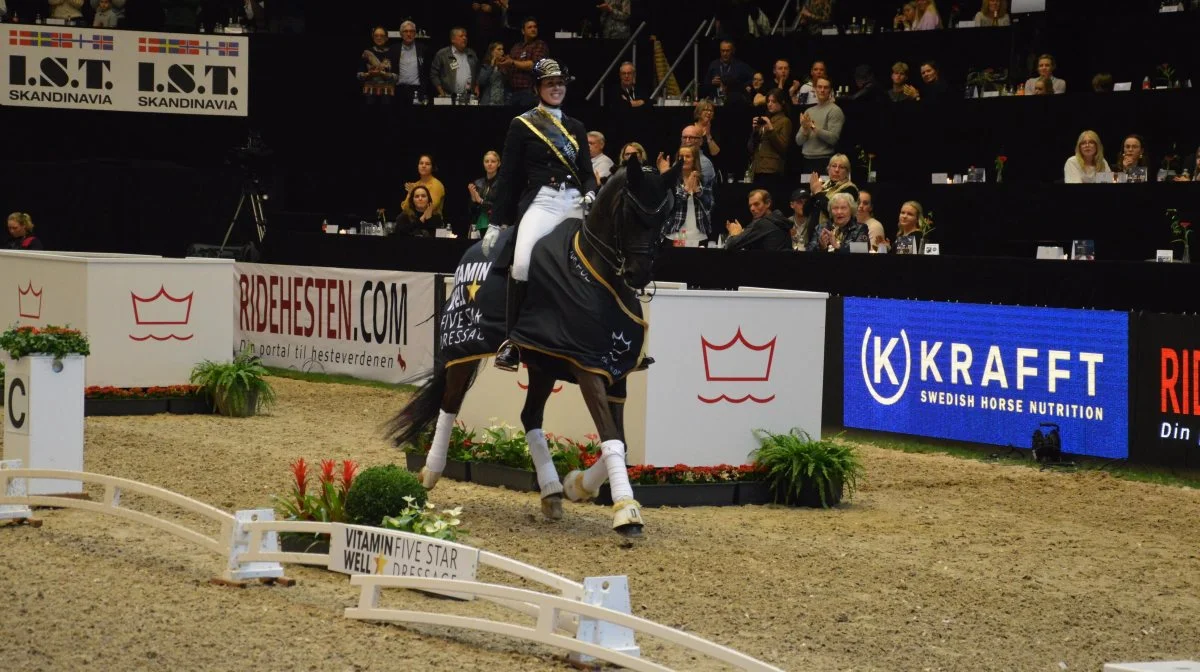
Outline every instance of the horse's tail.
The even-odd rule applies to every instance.
[[[386,424],[386,435],[397,447],[407,444],[416,445],[420,437],[434,422],[438,416],[447,387],[447,366],[439,355],[428,380],[420,386],[407,405]],[[467,390],[473,383],[479,366],[475,363],[472,367],[470,379],[466,383]]]

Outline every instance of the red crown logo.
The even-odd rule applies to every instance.
[[[27,283],[27,287],[23,289],[18,286],[19,304],[19,317],[34,319],[40,319],[42,304],[43,289],[33,290],[31,280]]]
[[[777,337],[761,345],[755,345],[746,340],[739,326],[734,338],[721,345],[716,345],[701,337],[706,380],[711,381],[740,382],[764,382],[769,381]],[[740,342],[740,347],[733,347]]]
[[[180,326],[189,324],[194,291],[182,297],[172,296],[165,290],[165,286],[160,285],[160,290],[154,295],[148,298],[142,297],[131,291],[132,301],[135,323],[140,326],[162,326],[169,325]],[[190,340],[193,334],[182,336],[172,333],[165,336],[150,334],[141,337],[130,335],[130,339],[141,342],[151,338],[158,341],[175,340]]]

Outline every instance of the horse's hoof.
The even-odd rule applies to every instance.
[[[613,504],[614,515],[613,530],[619,534],[628,538],[636,538],[641,537],[644,523],[640,513],[640,506],[636,500],[626,499]]]
[[[583,483],[583,472],[579,470],[573,470],[566,475],[563,480],[563,492],[570,501],[578,502],[590,501],[600,494],[587,491]]]
[[[541,507],[544,518],[549,521],[557,521],[563,519],[562,493],[557,493],[546,496],[541,499]]]
[[[427,490],[432,490],[436,485],[441,476],[441,472],[434,472],[424,467],[423,466],[419,473],[419,479],[423,486]]]

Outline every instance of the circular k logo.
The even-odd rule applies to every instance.
[[[868,326],[863,337],[861,347],[861,369],[867,389],[874,399],[882,405],[891,405],[900,400],[906,390],[911,375],[911,351],[906,332],[902,329],[898,338],[892,337],[884,344],[881,336],[875,336],[872,340],[872,330]],[[896,346],[903,343],[904,354],[902,379],[898,379],[892,359]],[[889,396],[884,396],[875,388],[884,384],[882,377],[886,374],[888,387],[896,387],[895,392]],[[872,356],[872,364],[868,364],[869,350]]]

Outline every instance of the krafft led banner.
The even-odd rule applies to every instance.
[[[1128,313],[872,299],[845,298],[844,303],[844,425],[850,427],[1028,448],[1041,422],[1059,425],[1063,452],[1109,458],[1128,457]]]

